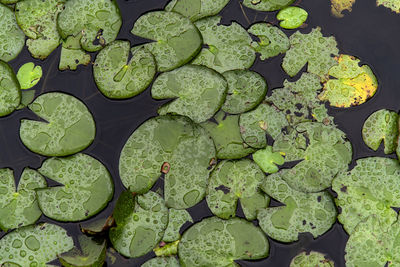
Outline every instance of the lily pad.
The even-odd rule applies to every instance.
[[[229,0],[171,0],[165,8],[166,11],[170,11],[178,13],[188,18],[192,21],[196,21],[203,18],[216,15],[228,4]]]
[[[163,172],[164,176],[164,196],[168,207],[179,209],[183,209],[191,207],[198,203],[204,198],[208,180],[211,169],[210,163],[215,157],[215,148],[212,139],[205,130],[185,117],[179,116],[160,116],[147,121],[138,128],[130,137],[126,143],[121,153],[119,167],[121,179],[125,187],[129,188],[133,192],[142,194],[147,193]]]
[[[59,46],[61,38],[57,29],[57,15],[63,10],[66,0],[51,0],[47,1],[37,0],[25,0],[16,4],[15,13],[18,24],[28,38],[26,42],[28,49],[34,58],[45,59]]]
[[[266,103],[262,103],[255,109],[249,112],[241,114],[239,122],[241,135],[246,144],[252,147],[257,148],[262,148],[266,147],[267,143],[267,134],[271,136],[274,140],[281,134],[282,129],[288,126],[288,122],[284,113],[280,112],[277,108]]]
[[[101,162],[90,156],[83,154],[76,154],[72,156],[61,158],[52,158],[45,160],[39,172],[46,177],[62,185],[61,186],[51,187],[36,190],[40,208],[47,217],[60,221],[78,221],[87,219],[101,211],[113,197],[114,187],[111,175],[106,168]]]
[[[396,0],[376,0],[377,6],[381,6],[381,5],[392,10],[393,11],[397,13],[400,13],[400,1]]]
[[[275,11],[291,5],[295,0],[244,0],[243,3],[246,7],[256,10],[261,11]]]
[[[10,114],[19,106],[21,99],[21,92],[19,83],[17,79],[11,66],[4,62],[0,60],[0,117],[2,117]]]
[[[283,9],[279,11],[277,15],[277,19],[281,21],[280,23],[280,27],[287,29],[295,29],[301,26],[306,21],[308,17],[308,12],[303,9],[299,7],[291,6]]]
[[[50,262],[56,259],[57,255],[67,251],[73,248],[74,244],[72,239],[63,228],[56,225],[44,223],[44,224],[25,226],[7,234],[0,241],[0,265],[7,263],[13,266],[46,266],[46,263]]]
[[[21,0],[0,0],[0,3],[9,5],[14,4],[20,1]]]
[[[164,235],[162,239],[165,242],[173,242],[180,239],[181,236],[179,232],[180,232],[181,227],[187,222],[192,222],[193,224],[193,220],[190,214],[185,210],[169,209],[169,217],[168,215],[169,220],[168,225],[165,231]]]
[[[258,37],[259,41],[257,42],[252,42],[252,46],[256,52],[260,54],[261,60],[265,60],[269,58],[274,57],[286,52],[290,48],[290,44],[289,39],[285,33],[277,27],[271,24],[261,22],[263,23],[258,23],[254,24],[249,28],[248,32]]]
[[[47,122],[29,120],[25,119],[21,120],[20,137],[25,146],[37,154],[48,156],[65,156],[73,154],[83,150],[91,144],[95,136],[95,123],[91,114],[83,102],[72,96],[62,93],[52,92],[41,95],[35,99],[33,103],[28,106],[35,114]]]
[[[375,94],[378,87],[378,83],[376,78],[370,67],[367,65],[362,65],[360,68],[360,60],[352,56],[346,55],[341,55],[335,58],[339,65],[332,67],[329,71],[329,76],[333,77],[328,80],[324,85],[324,91],[319,95],[319,99],[322,100],[329,101],[331,106],[340,107],[347,107],[359,105],[364,103]]]
[[[283,60],[282,67],[289,76],[293,77],[298,74],[303,67],[308,63],[307,67],[307,71],[320,76],[322,81],[327,80],[330,68],[338,64],[332,56],[337,56],[339,52],[335,38],[333,36],[329,37],[324,37],[321,32],[321,29],[318,27],[313,29],[310,33],[304,34],[298,31],[290,36],[290,48],[287,52]]]
[[[313,251],[309,251],[311,252],[303,252],[299,254],[293,258],[290,264],[290,267],[306,267],[310,266],[321,267],[334,267],[335,265],[333,261],[329,259],[323,254],[319,252]]]
[[[114,99],[123,99],[132,97],[144,91],[151,83],[156,72],[156,64],[153,55],[144,48],[133,47],[131,51],[132,55],[128,62],[128,58],[130,55],[130,45],[129,41],[114,41],[100,51],[96,58],[93,68],[93,73],[96,84],[101,92],[107,97]]]
[[[110,239],[115,249],[121,254],[127,257],[139,257],[151,251],[161,240],[168,223],[168,210],[165,206],[165,203],[161,196],[154,192],[150,191],[148,193],[134,197],[130,191],[124,191],[120,197],[115,207],[114,216],[117,225],[115,228],[111,228],[109,233]]]
[[[228,115],[221,111],[219,111],[214,117],[214,121],[208,121],[201,124],[209,133],[214,141],[216,147],[217,155],[217,159],[239,159],[244,157],[254,152],[255,150],[247,145],[243,140],[240,133],[239,122],[239,115]]]
[[[394,159],[375,157],[371,157],[357,160],[355,168],[348,172],[337,176],[333,181],[332,186],[333,190],[338,194],[336,201],[341,210],[338,219],[343,225],[347,233],[352,234],[355,228],[359,222],[364,221],[371,215],[376,215],[379,219],[382,225],[390,225],[397,220],[397,212],[390,207],[400,207],[400,194],[397,184],[399,180],[400,170],[400,166],[398,161]]]
[[[284,164],[285,160],[281,153],[277,152],[273,152],[272,147],[273,146],[268,146],[264,149],[262,149],[255,152],[252,156],[253,159],[265,173],[276,173],[279,169],[277,165],[281,165]]]
[[[63,47],[62,46],[59,66],[59,70],[76,70],[79,65],[83,65],[87,66],[91,61],[91,56],[81,49],[70,49]]]
[[[247,69],[251,67],[255,60],[255,51],[251,46],[252,40],[250,36],[242,26],[235,22],[228,26],[220,24],[221,18],[220,16],[213,16],[195,22],[195,24],[201,33],[204,43],[207,47],[202,48],[201,52],[194,60],[192,64],[204,65],[221,73],[231,70],[238,69]]]
[[[0,17],[2,18],[0,24],[0,60],[7,62],[17,57],[22,50],[24,46],[25,42],[25,36],[23,32],[19,27],[16,20],[13,10],[6,5],[0,4]]]
[[[25,90],[21,91],[21,100],[20,104],[17,108],[17,110],[19,110],[25,108],[30,104],[32,103],[35,97],[35,90]]]
[[[106,257],[106,241],[98,242],[89,237],[82,235],[78,237],[80,249],[76,248],[76,247],[69,251],[62,254],[58,256],[62,266],[71,267],[103,267]]]
[[[267,176],[260,188],[272,198],[284,204],[284,206],[275,207],[271,207],[259,210],[257,218],[258,218],[260,226],[267,235],[276,240],[283,242],[290,242],[297,241],[299,233],[310,233],[315,238],[323,234],[330,229],[336,220],[336,209],[332,198],[328,192],[310,193],[305,193],[295,190],[288,185],[283,178],[286,174],[288,170],[284,169],[277,173]]]
[[[226,99],[221,109],[226,112],[232,114],[237,114],[245,112],[250,110],[254,108],[264,99],[267,92],[267,85],[265,79],[259,74],[255,72],[246,70],[233,70],[223,73],[223,75],[228,83],[228,91]]]
[[[346,10],[350,12],[352,11],[352,7],[354,4],[356,0],[331,0],[331,11],[332,13],[335,17],[340,18],[344,16],[342,13],[342,12]]]
[[[29,89],[35,86],[40,80],[42,76],[42,70],[41,66],[35,66],[34,62],[29,62],[27,63],[26,63],[20,67],[17,74],[17,78],[20,84],[21,89]]]
[[[40,217],[42,213],[39,208],[37,199],[35,189],[46,187],[46,181],[39,173],[31,169],[26,168],[23,172],[17,188],[14,178],[13,171],[10,169],[0,169],[0,179],[1,183],[0,190],[0,228],[5,231],[15,228],[32,224],[36,222]]]
[[[154,252],[157,257],[164,257],[176,255],[178,254],[178,245],[180,241],[181,240],[176,240],[175,242],[169,243],[161,242],[157,247],[153,249]]]
[[[364,123],[362,130],[362,136],[364,141],[367,146],[375,151],[379,148],[381,142],[384,142],[384,150],[385,154],[390,154],[396,151],[397,143],[397,138],[399,134],[398,123],[399,117],[397,113],[389,110],[382,109],[375,112],[371,115],[368,118]]]
[[[98,235],[102,234],[114,225],[115,221],[113,217],[111,216],[105,218],[94,220],[96,221],[89,222],[85,222],[81,224],[80,225],[81,232],[85,234],[92,235]]]
[[[333,126],[328,126],[321,123],[309,122],[297,124],[294,128],[282,133],[275,141],[273,147],[273,151],[282,153],[285,157],[285,162],[300,161],[292,168],[285,171],[285,175],[282,175],[283,179],[293,188],[300,191],[307,192],[317,192],[330,187],[333,179],[339,173],[347,170],[352,158],[352,148],[351,144],[346,138],[345,133]]]
[[[238,200],[244,198],[250,198],[259,192],[258,189],[260,184],[265,177],[265,176],[261,169],[252,161],[248,159],[244,159],[236,161],[221,161],[216,167],[212,173],[209,181],[206,200],[209,207],[213,214],[223,219],[227,219],[235,216]]]
[[[140,37],[155,41],[153,42],[145,44],[144,47],[150,51],[154,56],[157,63],[158,71],[165,72],[179,67],[185,64],[195,57],[201,49],[202,39],[198,30],[192,22],[187,18],[175,12],[157,11],[153,11],[141,16],[135,23],[131,33]]]
[[[140,266],[143,267],[181,267],[177,258],[172,256],[168,256],[170,257],[157,257],[149,260]]]
[[[267,257],[269,253],[269,243],[266,237],[260,229],[244,219],[234,218],[227,220],[220,219],[216,217],[213,217],[204,219],[200,222],[194,225],[185,232],[179,245],[179,254],[180,262],[183,267],[210,266],[240,266],[233,260],[255,260]]]
[[[203,66],[191,65],[187,65],[170,72],[164,73],[157,77],[152,87],[151,91],[153,99],[160,99],[177,98],[159,108],[158,113],[164,115],[169,113],[187,116],[197,123],[203,122],[209,119],[218,111],[225,101],[227,89],[227,83],[222,75],[213,70]]]
[[[122,20],[117,3],[113,0],[87,0],[83,1],[77,0],[70,0],[65,3],[65,9],[59,14],[57,19],[58,29],[61,36],[64,39],[70,36],[77,36],[81,34],[80,43],[82,48],[87,51],[92,52],[100,50],[107,44],[115,40],[118,34],[122,24]]]
[[[246,219],[250,221],[256,220],[257,219],[257,215],[259,211],[260,210],[268,207],[270,200],[269,196],[264,193],[260,190],[259,189],[256,193],[249,197],[242,197],[240,200],[241,207]]]

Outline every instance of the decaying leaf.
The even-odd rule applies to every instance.
[[[329,259],[323,254],[319,252],[313,251],[309,251],[311,252],[303,252],[299,254],[293,258],[290,264],[290,267],[334,267],[335,265],[333,261]]]
[[[169,243],[162,242],[155,248],[153,250],[157,257],[166,257],[176,255],[178,254],[178,247],[180,240],[176,240],[176,241]]]
[[[173,242],[179,240],[181,236],[180,234],[180,230],[185,223],[188,222],[193,222],[193,220],[190,214],[185,210],[179,210],[171,208],[170,207],[168,218],[169,218],[168,223],[168,225],[165,231],[164,235],[162,239],[165,242]]]
[[[393,11],[397,13],[400,13],[400,1],[398,0],[376,0],[377,6],[382,6],[380,5],[387,7],[385,8],[389,8]]]
[[[35,86],[40,80],[42,76],[42,69],[40,65],[34,66],[36,65],[32,62],[27,62],[29,63],[26,63],[20,67],[17,73],[17,78],[19,82],[21,89],[29,89]]]
[[[244,0],[243,3],[246,7],[256,10],[261,11],[275,11],[291,5],[295,0]]]
[[[257,151],[252,155],[253,159],[259,166],[264,172],[272,174],[273,173],[277,172],[279,169],[277,165],[281,165],[284,164],[285,160],[281,153],[277,152],[273,152],[272,147],[273,146],[268,146],[264,149],[262,149]]]
[[[343,17],[342,11],[347,10],[350,12],[352,11],[352,7],[354,4],[356,0],[331,0],[331,11],[334,16],[339,18]]]
[[[216,15],[228,4],[229,0],[171,0],[165,8],[166,11],[172,11],[183,15],[188,18],[192,21],[196,21],[202,18]]]
[[[308,17],[308,12],[303,9],[299,7],[291,6],[283,9],[279,11],[277,15],[277,19],[281,21],[280,23],[280,27],[287,29],[295,29],[301,26],[306,21]]]
[[[21,92],[19,83],[13,70],[7,63],[0,60],[0,117],[2,117],[10,114],[20,105],[21,97]]]

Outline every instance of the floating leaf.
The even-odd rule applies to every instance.
[[[156,41],[144,45],[154,56],[157,63],[158,71],[165,72],[179,67],[185,64],[195,57],[201,48],[202,40],[201,36],[198,30],[189,19],[175,12],[153,11],[141,16],[135,23],[131,33],[140,37]]]
[[[67,251],[73,248],[74,244],[72,239],[63,228],[56,225],[44,223],[44,224],[26,226],[9,233],[0,240],[0,265],[3,266],[7,263],[11,266],[48,266],[45,264],[56,259],[57,255]]]
[[[331,106],[340,107],[348,107],[362,104],[374,95],[378,87],[378,82],[370,67],[366,65],[359,66],[360,60],[352,56],[346,55],[341,55],[335,58],[339,65],[331,67],[329,71],[329,76],[333,77],[328,80],[324,85],[324,91],[319,95],[319,99],[329,101]]]
[[[178,245],[180,241],[181,240],[177,240],[171,243],[165,244],[162,241],[160,244],[160,246],[159,246],[154,249],[153,250],[157,257],[164,257],[168,256],[177,255],[178,251]],[[162,245],[164,246],[161,246]]]
[[[116,205],[117,215],[114,210],[114,216],[117,226],[110,229],[110,239],[115,249],[121,254],[127,257],[139,257],[149,252],[160,242],[168,223],[168,210],[165,206],[165,203],[161,196],[154,192],[150,191],[143,195],[133,196],[130,191],[124,191],[120,197]]]
[[[66,48],[63,46],[61,50],[61,53],[59,65],[59,70],[76,70],[79,65],[88,65],[91,61],[91,56],[81,49],[70,49]]]
[[[399,180],[400,170],[400,166],[397,160],[387,158],[372,157],[356,160],[357,165],[349,172],[339,175],[333,180],[332,187],[337,194],[336,204],[340,207],[341,212],[337,218],[343,225],[347,233],[352,234],[355,228],[359,222],[365,221],[368,216],[372,215],[376,215],[382,224],[386,225],[390,225],[397,220],[397,212],[390,207],[400,207],[400,193],[397,185]]]
[[[152,87],[151,91],[153,99],[159,99],[176,98],[176,99],[162,106],[158,111],[159,115],[171,114],[175,114],[187,116],[197,123],[203,122],[211,118],[221,107],[225,100],[227,88],[227,83],[222,75],[213,70],[203,66],[191,65],[187,65],[170,72],[164,73],[157,77]]]
[[[386,7],[397,13],[400,13],[400,1],[398,0],[376,0],[377,6],[381,6],[381,5]]]
[[[39,173],[31,169],[25,168],[19,181],[18,188],[17,190],[12,169],[0,169],[0,180],[1,184],[0,189],[0,228],[5,231],[15,228],[32,224],[38,220],[42,213],[40,210],[37,202],[35,189],[46,187],[46,181]]]
[[[119,167],[121,179],[125,187],[129,188],[133,192],[142,194],[147,192],[164,172],[164,196],[168,207],[179,209],[184,209],[193,206],[199,202],[204,198],[210,171],[210,163],[215,157],[215,147],[208,133],[202,128],[185,117],[179,116],[160,116],[147,121],[138,128],[131,136],[126,143],[121,153]]]
[[[105,231],[114,226],[115,221],[113,217],[111,216],[105,218],[94,220],[96,221],[89,222],[85,222],[81,224],[80,225],[81,232],[85,234],[92,235],[102,234]]]
[[[20,84],[22,90],[23,89],[29,89],[35,86],[40,80],[42,76],[42,70],[41,66],[37,66],[32,62],[28,62],[30,63],[26,63],[20,67],[17,74],[17,78]]]
[[[19,83],[10,65],[0,60],[0,117],[2,117],[10,114],[19,106],[21,99],[21,92]]]
[[[199,266],[240,266],[233,260],[255,260],[267,257],[269,253],[269,244],[267,239],[260,229],[251,223],[239,218],[234,218],[227,220],[223,220],[216,217],[212,217],[204,219],[200,222],[194,225],[185,232],[179,245],[179,256],[181,265],[194,267]]]
[[[333,267],[335,266],[334,262],[330,260],[323,254],[318,252],[312,251],[308,252],[303,252],[299,254],[293,258],[290,264],[290,267],[305,267],[309,266],[322,267]]]
[[[284,53],[290,48],[290,44],[289,39],[285,33],[277,27],[271,24],[267,23],[256,23],[249,28],[248,32],[258,37],[259,41],[257,42],[252,42],[252,46],[257,53],[260,53],[261,60],[265,60],[269,58],[274,57],[282,53]]]
[[[247,159],[243,159],[238,161],[223,161],[218,164],[210,176],[207,193],[207,203],[213,214],[221,218],[226,219],[235,216],[238,200],[244,198],[250,198],[259,192],[258,188],[265,176],[259,167],[253,162]]]
[[[229,0],[171,0],[165,8],[166,11],[172,11],[180,14],[188,18],[192,21],[198,20],[202,18],[216,15],[228,4]]]
[[[156,72],[156,64],[153,55],[144,48],[140,48],[134,47],[130,49],[130,43],[127,41],[114,41],[107,46],[97,55],[93,69],[93,73],[96,84],[101,92],[106,96],[113,99],[121,99],[133,97],[146,89],[151,83]],[[132,56],[128,61],[130,55],[130,51],[131,49]]]
[[[277,15],[277,19],[281,21],[280,23],[280,27],[287,29],[295,29],[301,26],[306,21],[308,17],[308,12],[303,9],[299,7],[291,6],[283,9],[279,11]]]
[[[364,123],[362,130],[362,136],[364,141],[367,146],[375,151],[379,148],[381,142],[384,142],[384,150],[385,154],[389,154],[393,153],[396,149],[397,145],[397,138],[399,134],[398,123],[399,117],[397,113],[389,110],[382,109],[375,112],[371,115],[368,118]]]
[[[275,11],[291,5],[295,0],[244,0],[243,3],[246,7],[256,10],[261,11]]]
[[[332,198],[328,192],[312,193],[304,193],[293,189],[285,182],[283,178],[288,170],[284,169],[277,173],[267,176],[260,188],[271,197],[284,204],[284,206],[275,207],[271,207],[259,210],[257,218],[258,218],[260,226],[267,235],[276,240],[283,242],[290,242],[297,241],[299,233],[303,233],[310,232],[315,239],[330,229],[335,222],[336,218],[336,210]]]
[[[282,67],[289,76],[293,77],[298,74],[301,69],[308,63],[307,67],[307,71],[311,73],[316,74],[321,77],[321,80],[327,80],[327,75],[331,67],[336,65],[337,63],[332,56],[336,56],[339,52],[335,38],[333,36],[329,37],[324,37],[321,32],[321,29],[318,27],[313,29],[310,33],[304,34],[298,31],[290,36],[290,48],[287,52],[283,60]]]
[[[140,266],[143,267],[180,267],[179,261],[174,257],[172,256],[168,257],[157,257],[149,260]]]
[[[17,110],[19,110],[25,108],[30,104],[32,103],[35,97],[35,91],[33,90],[24,90],[22,91],[21,92],[21,100],[20,104],[17,108]]]
[[[266,82],[263,77],[259,74],[255,72],[247,70],[234,70],[223,73],[223,75],[228,83],[228,91],[226,99],[221,109],[226,112],[232,114],[237,114],[245,112],[250,110],[256,107],[264,98],[267,92],[267,86]]]
[[[246,220],[252,221],[257,219],[257,215],[259,211],[260,210],[268,207],[270,200],[269,196],[264,193],[260,190],[251,196],[246,198],[244,197],[240,199],[241,207],[245,216]]]
[[[21,0],[0,0],[0,3],[9,5],[14,4],[20,1]]]
[[[63,10],[66,0],[50,0],[46,1],[38,0],[25,0],[18,3],[15,8],[15,13],[17,21],[22,30],[28,38],[26,42],[28,49],[34,58],[43,59],[47,58],[52,52],[54,50],[59,46],[61,37],[60,36],[57,29],[57,15]]]
[[[0,15],[1,19],[0,24],[0,60],[7,62],[17,57],[23,48],[25,43],[25,36],[23,32],[19,27],[16,20],[13,10],[6,5],[0,4]]]
[[[103,267],[106,257],[106,242],[105,240],[100,243],[96,241],[89,237],[83,235],[79,235],[78,238],[80,249],[76,248],[76,247],[69,251],[62,254],[58,256],[62,266],[73,267]]]
[[[307,192],[317,192],[330,187],[333,179],[338,173],[346,171],[352,158],[352,148],[351,144],[346,138],[345,133],[333,126],[328,126],[321,123],[307,122],[296,125],[294,128],[282,133],[275,141],[273,147],[273,151],[284,153],[286,162],[301,161],[292,168],[285,171],[285,175],[282,175],[283,179],[293,188],[300,191]]]
[[[209,133],[214,141],[216,147],[218,159],[239,159],[244,157],[254,152],[254,149],[249,147],[244,142],[242,138],[240,133],[239,122],[239,115],[228,115],[221,111],[214,116],[215,123],[214,121],[208,121],[201,124]]]
[[[59,221],[78,221],[87,219],[101,211],[113,197],[114,187],[111,175],[106,168],[101,162],[90,156],[83,154],[76,154],[72,156],[61,158],[52,158],[45,160],[39,171],[44,176],[61,184],[63,186],[52,187],[36,190],[40,208],[46,216]]]
[[[235,22],[228,26],[220,24],[221,18],[220,16],[213,16],[197,21],[195,24],[203,36],[203,40],[207,47],[203,48],[198,56],[194,59],[193,64],[203,65],[216,70],[221,73],[231,70],[238,69],[247,69],[251,67],[255,60],[255,52],[251,46],[252,39],[247,32],[242,26]]]
[[[334,16],[338,18],[344,17],[343,16],[342,12],[347,9],[350,13],[352,11],[352,7],[354,4],[356,0],[331,0],[331,11]]]
[[[257,151],[252,155],[253,159],[262,170],[267,173],[274,173],[278,171],[279,169],[277,165],[281,165],[284,164],[285,160],[279,152],[273,152],[272,147],[268,146],[264,149],[262,149]]]
[[[74,97],[63,93],[51,92],[39,96],[29,107],[36,115],[47,121],[46,122],[29,120],[25,119],[21,120],[20,137],[25,146],[35,153],[47,156],[67,156],[81,151],[91,144],[95,136],[95,123],[91,114],[85,105],[81,101]]]
[[[169,209],[169,221],[162,240],[165,242],[173,242],[180,239],[180,230],[185,223],[188,222],[193,222],[193,220],[190,214],[185,210],[183,210],[171,209],[173,208]]]

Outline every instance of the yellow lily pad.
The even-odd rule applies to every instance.
[[[350,12],[352,11],[352,7],[354,4],[356,0],[331,0],[331,9],[332,15],[338,18],[340,18],[344,16],[342,13],[344,10],[348,10]]]

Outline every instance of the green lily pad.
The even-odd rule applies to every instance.
[[[362,104],[364,103],[375,94],[378,87],[378,83],[376,78],[370,67],[367,65],[362,65],[360,68],[360,60],[354,57],[347,55],[341,55],[335,59],[339,64],[329,69],[329,76],[332,77],[324,85],[324,91],[319,96],[319,100],[329,101],[331,106],[340,107],[348,107]]]
[[[166,11],[170,11],[178,13],[188,18],[192,21],[196,21],[203,18],[216,15],[228,4],[229,0],[171,0],[165,8]]]
[[[74,244],[72,239],[63,228],[56,225],[44,223],[44,224],[25,226],[7,234],[0,241],[0,265],[7,263],[12,264],[9,266],[48,266],[45,264],[56,259],[57,255],[67,251],[73,248]]]
[[[319,267],[334,267],[335,265],[333,261],[329,259],[323,254],[318,252],[312,251],[308,252],[303,252],[299,254],[293,258],[290,264],[290,267],[306,267],[310,266]]]
[[[336,209],[332,198],[328,192],[310,193],[304,193],[293,189],[283,179],[288,171],[286,169],[268,176],[261,185],[261,189],[271,197],[284,204],[284,206],[275,207],[271,207],[259,210],[257,218],[258,218],[260,226],[267,235],[276,240],[283,242],[290,242],[297,241],[299,233],[310,233],[315,238],[323,234],[330,229],[336,220]]]
[[[17,78],[20,84],[21,89],[29,89],[35,86],[40,80],[42,76],[42,70],[41,66],[35,66],[34,62],[29,62],[27,63],[26,63],[20,67],[17,74]]]
[[[77,36],[81,34],[80,43],[82,48],[87,51],[92,52],[100,50],[107,44],[115,40],[118,34],[122,24],[122,20],[117,3],[113,0],[87,0],[83,1],[77,0],[70,0],[65,3],[65,9],[59,14],[57,19],[58,29],[61,36],[64,39],[70,36]]]
[[[226,112],[232,114],[237,114],[245,112],[250,110],[254,108],[264,99],[267,92],[267,86],[266,82],[263,77],[259,74],[255,72],[246,70],[234,70],[223,73],[223,75],[228,83],[228,91],[226,99],[221,109]]]
[[[355,228],[359,222],[364,221],[371,215],[376,215],[382,224],[386,225],[390,225],[397,220],[397,213],[390,207],[400,207],[400,194],[397,184],[399,180],[400,170],[400,166],[397,160],[387,158],[371,157],[369,158],[359,159],[355,168],[348,172],[337,176],[333,181],[332,188],[338,195],[336,201],[337,206],[341,209],[338,219],[343,225],[347,233],[352,234]]]
[[[186,65],[170,72],[164,73],[157,77],[152,87],[151,91],[153,99],[160,99],[177,98],[161,107],[157,110],[160,115],[171,114],[175,114],[187,116],[197,123],[203,122],[209,119],[218,111],[225,101],[227,89],[227,83],[222,75],[213,70],[203,66],[190,65]]]
[[[249,197],[242,197],[240,200],[241,207],[246,219],[250,221],[256,220],[257,219],[257,215],[259,211],[260,210],[268,207],[270,200],[269,196],[264,193],[260,190],[259,189],[256,193]]]
[[[101,243],[96,241],[89,237],[83,235],[79,235],[78,238],[80,249],[76,248],[76,247],[69,251],[58,255],[60,261],[62,266],[69,267],[103,267],[106,257],[106,242],[104,239]]]
[[[153,42],[145,44],[144,47],[153,54],[157,63],[158,71],[165,72],[179,67],[185,64],[195,57],[201,49],[202,39],[198,30],[192,22],[187,18],[175,12],[155,11],[141,16],[135,23],[131,33],[140,37],[155,41]]]
[[[47,122],[29,120],[25,119],[21,120],[20,137],[25,146],[35,153],[47,156],[67,156],[81,151],[91,144],[95,136],[95,123],[91,114],[83,102],[72,96],[63,93],[51,92],[39,96],[35,100],[28,108]]]
[[[154,192],[150,191],[145,194],[134,197],[130,191],[124,191],[120,197],[115,207],[114,216],[117,225],[115,228],[111,228],[109,233],[110,239],[115,249],[121,254],[127,257],[139,257],[151,251],[161,240],[168,223],[168,210],[165,206],[165,203],[161,196]]]
[[[277,19],[281,21],[280,23],[280,27],[287,29],[295,29],[301,26],[306,21],[308,17],[308,12],[303,9],[299,7],[291,6],[283,9],[279,11],[277,15]]]
[[[175,258],[177,257],[169,256],[171,257],[157,257],[149,260],[140,266],[143,267],[180,267],[179,261]]]
[[[96,221],[89,222],[85,222],[81,224],[80,225],[80,229],[82,233],[90,235],[96,235],[101,234],[106,231],[113,226],[115,222],[114,217],[110,216],[105,218],[94,220]]]
[[[347,170],[352,158],[352,148],[351,144],[346,138],[345,133],[333,126],[328,126],[321,123],[309,122],[297,124],[294,128],[282,133],[274,142],[273,149],[276,152],[280,152],[285,155],[285,162],[297,161],[301,161],[289,170],[285,170],[285,175],[282,175],[283,179],[293,188],[300,191],[307,192],[317,192],[330,187],[333,179],[339,173]]]
[[[271,136],[275,140],[281,133],[282,129],[288,126],[288,122],[286,118],[284,113],[280,112],[277,108],[266,103],[262,103],[255,109],[249,112],[241,114],[239,122],[241,135],[246,144],[252,147],[257,148],[262,148],[266,147],[267,143],[267,134]]]
[[[210,171],[210,165],[215,157],[215,148],[212,139],[205,130],[185,117],[179,116],[160,116],[151,119],[142,124],[130,137],[126,143],[121,153],[119,167],[121,179],[125,187],[129,188],[133,192],[142,194],[148,192],[163,172],[164,176],[164,196],[168,207],[179,209],[185,209],[193,206],[199,202],[204,198]]]
[[[244,0],[243,3],[246,7],[256,10],[261,11],[275,11],[291,5],[295,0]]]
[[[19,27],[16,20],[13,10],[6,5],[0,4],[0,17],[2,18],[0,24],[0,60],[7,62],[17,57],[22,50],[24,46],[25,42],[25,36],[23,32]]]
[[[384,142],[384,150],[385,154],[389,154],[393,153],[396,149],[397,145],[397,138],[399,133],[398,124],[399,117],[397,113],[389,110],[382,109],[375,112],[371,115],[368,118],[364,123],[362,130],[362,136],[364,141],[367,146],[375,151],[379,148],[381,142]]]
[[[20,1],[21,0],[0,0],[0,3],[9,5],[14,4]]]
[[[209,207],[213,214],[223,219],[227,219],[235,216],[238,200],[244,198],[250,198],[259,192],[258,188],[260,184],[265,177],[264,173],[261,170],[255,163],[247,159],[244,159],[236,161],[221,161],[216,167],[212,173],[209,181],[206,200]]]
[[[39,171],[44,176],[61,184],[63,186],[50,187],[36,190],[40,208],[47,217],[60,221],[78,221],[87,219],[104,209],[113,196],[114,191],[114,187],[111,175],[106,168],[101,162],[90,156],[83,154],[76,154],[72,156],[61,158],[50,158],[45,161]]]
[[[267,257],[269,253],[269,243],[266,237],[260,229],[244,219],[234,218],[227,220],[223,220],[216,217],[213,217],[204,219],[200,222],[194,225],[185,232],[179,244],[179,254],[180,262],[183,267],[189,266],[194,267],[199,266],[240,266],[233,260],[255,260]]]
[[[284,53],[290,48],[290,44],[289,39],[285,33],[277,27],[272,25],[268,23],[256,23],[249,28],[248,32],[258,37],[259,41],[257,42],[252,42],[252,46],[256,52],[260,54],[261,60],[265,60],[269,58],[274,57],[280,54]]]
[[[18,110],[25,108],[30,104],[32,103],[35,97],[35,90],[25,90],[21,91],[21,101],[17,109]]]
[[[381,5],[392,10],[393,11],[397,13],[400,13],[400,1],[396,0],[376,0],[377,6],[381,6]]]
[[[304,34],[298,31],[289,37],[291,48],[287,51],[283,60],[282,67],[289,76],[293,77],[298,74],[301,69],[308,63],[307,67],[307,71],[320,76],[323,81],[327,79],[327,75],[331,67],[336,65],[337,63],[332,56],[337,56],[339,52],[335,38],[333,36],[329,37],[324,37],[321,32],[321,29],[318,27],[313,29],[310,33]]]
[[[87,66],[91,61],[91,56],[81,49],[70,49],[66,48],[63,46],[61,50],[61,53],[59,65],[59,70],[76,70],[79,65],[82,65]]]
[[[1,183],[0,190],[0,228],[5,231],[15,228],[32,224],[36,222],[40,217],[42,213],[40,210],[37,202],[35,189],[46,187],[46,181],[39,173],[31,169],[26,168],[23,172],[17,188],[14,178],[13,171],[10,169],[0,169],[0,179]]]
[[[265,173],[276,173],[279,169],[277,165],[283,165],[285,161],[284,157],[282,157],[282,154],[278,152],[273,152],[272,147],[273,146],[268,146],[264,149],[262,149],[255,152],[252,156],[253,159]]]
[[[21,92],[19,83],[16,77],[12,68],[6,63],[0,60],[0,117],[2,117],[10,114],[20,105],[21,97]]]
[[[144,91],[151,83],[156,72],[156,64],[153,55],[144,48],[133,47],[131,51],[132,55],[131,59],[127,60],[130,54],[130,45],[129,41],[114,41],[100,51],[96,58],[93,68],[93,73],[96,84],[101,92],[107,97],[114,99],[123,99],[132,97]]]
[[[59,46],[61,37],[60,36],[57,29],[57,15],[63,10],[66,0],[51,0],[47,1],[37,0],[24,0],[15,5],[15,13],[18,24],[28,38],[26,44],[32,56],[39,59],[45,59]]]
[[[187,222],[192,222],[193,224],[193,220],[190,214],[186,210],[182,210],[172,209],[173,208],[169,209],[169,220],[168,225],[165,231],[164,235],[162,239],[165,242],[173,242],[179,240],[181,236],[179,232],[182,226]]]
[[[352,11],[352,7],[356,1],[357,0],[331,0],[331,12],[334,16],[338,18],[342,18],[344,15],[341,13],[345,10],[347,10],[350,12]]]
[[[215,147],[216,145],[217,157],[219,159],[239,159],[244,157],[254,152],[255,150],[247,145],[243,140],[240,133],[239,122],[239,115],[228,115],[221,111],[219,111],[214,117],[215,122],[213,121],[208,121],[201,124],[209,133],[214,141]]]
[[[203,48],[198,56],[194,60],[191,64],[203,65],[216,70],[221,73],[231,70],[240,69],[247,69],[251,67],[255,60],[255,51],[251,46],[252,40],[250,36],[242,26],[235,22],[228,26],[220,24],[221,18],[220,16],[213,16],[195,22],[195,24],[201,33],[204,43],[208,47]]]

